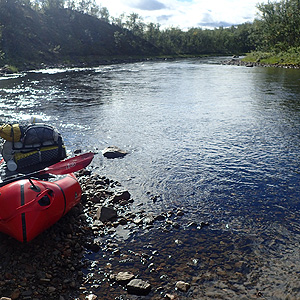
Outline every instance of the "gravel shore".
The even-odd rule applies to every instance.
[[[168,219],[168,213],[163,213],[157,216],[148,215],[142,210],[137,213],[133,213],[130,208],[133,201],[129,192],[123,189],[119,183],[97,174],[89,170],[82,170],[76,174],[82,187],[83,192],[80,204],[75,207],[66,215],[54,225],[27,244],[23,244],[1,233],[0,238],[0,253],[1,257],[0,270],[0,299],[86,299],[114,299],[118,295],[148,295],[152,288],[151,284],[134,273],[125,271],[113,270],[112,263],[107,262],[102,272],[95,271],[94,254],[103,252],[102,257],[110,256],[121,258],[121,249],[114,237],[117,227],[132,233],[141,228],[146,229],[152,228],[155,221],[164,222],[167,227],[177,228],[179,225],[175,222]],[[133,251],[123,259],[129,262],[135,258],[145,263],[151,260],[150,255],[138,254]],[[92,293],[105,279],[107,288],[111,290],[104,298],[99,297]],[[188,285],[183,284],[179,285],[181,289],[186,290]],[[182,215],[179,210],[178,215]],[[208,225],[204,223],[200,226]]]

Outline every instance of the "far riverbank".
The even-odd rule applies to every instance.
[[[225,61],[221,62],[224,64],[229,65],[233,65],[249,67],[274,67],[292,69],[300,69],[300,64],[292,64],[274,63],[268,63],[258,62],[254,62],[250,60],[249,61],[245,59],[239,58],[232,58],[232,59]]]
[[[181,55],[174,55],[152,56],[124,56],[104,57],[100,57],[97,59],[93,58],[93,59],[86,58],[79,59],[75,62],[65,63],[57,63],[49,64],[34,62],[22,65],[4,65],[0,67],[0,75],[8,75],[20,72],[23,72],[35,70],[57,68],[63,69],[74,68],[93,68],[101,66],[123,64],[128,64],[141,62],[154,61],[169,61],[183,59],[194,58],[217,57],[222,55],[211,54],[195,55],[187,55],[183,54]]]

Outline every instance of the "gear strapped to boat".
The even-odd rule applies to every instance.
[[[18,167],[19,169],[32,166],[40,163],[57,162],[65,158],[66,158],[66,151],[61,134],[52,126],[40,123],[23,126],[19,124],[5,124],[0,127],[0,136],[7,141],[5,141],[2,147],[2,155],[10,171],[15,171]]]

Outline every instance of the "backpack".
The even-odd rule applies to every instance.
[[[61,134],[52,126],[40,123],[23,126],[18,124],[8,125],[10,124],[5,124],[0,127],[0,136],[6,139],[2,147],[2,155],[7,164],[8,168],[12,171],[32,166],[41,163],[54,163],[66,158],[66,151]]]

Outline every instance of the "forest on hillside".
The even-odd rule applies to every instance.
[[[141,17],[135,13],[127,15],[123,14],[117,17],[111,17],[107,8],[97,5],[95,0],[0,0],[0,11],[9,2],[28,7],[37,14],[39,19],[45,19],[45,26],[51,26],[47,17],[55,18],[55,13],[60,14],[61,18],[75,14],[96,19],[101,22],[102,30],[104,23],[112,29],[106,33],[111,35],[111,39],[107,38],[102,47],[105,48],[105,44],[110,39],[110,45],[105,52],[106,56],[124,53],[124,55],[168,55],[227,55],[248,53],[252,51],[276,51],[290,51],[298,53],[300,46],[300,0],[284,0],[257,5],[258,15],[254,22],[241,24],[226,28],[222,27],[211,29],[194,28],[184,31],[177,27],[162,29],[159,23],[145,23]],[[1,25],[0,34],[8,29],[7,24],[0,19]],[[75,36],[72,40],[73,47],[82,43],[77,41],[83,37]],[[59,41],[53,50],[63,54],[62,47]],[[7,54],[2,42],[1,46],[3,59]],[[18,29],[21,33],[24,29],[19,22]],[[87,50],[79,55],[90,55]],[[76,55],[76,46],[72,53],[67,55]],[[92,41],[99,44],[95,35]],[[62,25],[61,31],[69,30]],[[96,51],[93,55],[102,55]],[[101,23],[93,23],[95,27]],[[81,21],[78,26],[84,26]],[[22,34],[17,36],[22,40]],[[113,49],[120,49],[119,53]],[[142,47],[145,51],[139,51]],[[66,35],[70,34],[64,31]],[[131,50],[127,51],[129,46]]]

